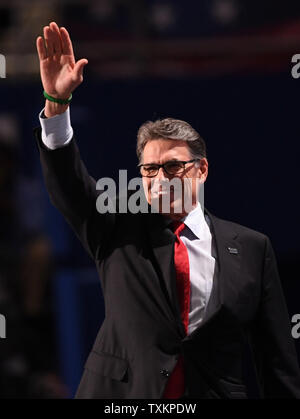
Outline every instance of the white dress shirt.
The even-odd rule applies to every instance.
[[[190,281],[191,291],[189,317],[188,334],[192,333],[199,325],[203,319],[212,290],[215,267],[215,259],[212,255],[212,235],[208,224],[205,218],[203,211],[199,202],[197,206],[182,220],[186,226],[180,233],[180,238],[187,248],[189,260],[190,272]]]
[[[180,236],[187,249],[189,258],[191,293],[189,319],[188,334],[192,333],[199,325],[202,321],[211,295],[216,260],[212,255],[212,235],[208,224],[210,219],[205,217],[203,211],[199,203],[182,221],[185,223],[185,228],[181,231]],[[69,108],[63,113],[50,118],[44,118],[44,108],[39,115],[40,122],[42,129],[42,140],[46,147],[52,150],[67,145],[71,140],[73,135],[73,131],[70,120],[70,113]]]

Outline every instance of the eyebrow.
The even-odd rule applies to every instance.
[[[169,160],[167,160],[163,163],[161,164],[169,163],[167,162],[180,161],[184,161],[182,160],[177,158],[173,158]],[[160,164],[155,162],[151,162],[149,163],[142,163],[145,165],[155,165]]]

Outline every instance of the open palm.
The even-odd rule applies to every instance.
[[[44,27],[44,40],[40,35],[36,41],[37,49],[40,62],[40,70],[42,83],[45,91],[50,95],[54,97],[64,99],[68,98],[75,89],[83,80],[83,68],[88,63],[87,59],[82,59],[76,62],[74,56],[72,44],[68,31],[64,28],[59,28],[55,22],[51,22],[49,26]]]

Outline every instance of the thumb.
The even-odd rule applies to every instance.
[[[83,78],[83,70],[86,64],[88,64],[88,60],[86,59],[81,59],[77,61],[73,69],[73,73],[74,75],[73,77],[74,81],[78,82],[82,82]]]

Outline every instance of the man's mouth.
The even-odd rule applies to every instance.
[[[159,196],[166,195],[171,192],[168,190],[160,190],[158,191],[152,191],[152,196]]]

